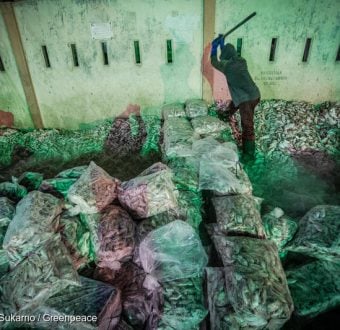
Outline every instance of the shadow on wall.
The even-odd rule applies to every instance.
[[[209,43],[204,49],[202,60],[202,73],[209,83],[213,93],[213,99],[215,100],[230,101],[231,99],[227,84],[226,78],[225,78],[224,74],[214,68],[213,67],[210,62],[211,43]]]

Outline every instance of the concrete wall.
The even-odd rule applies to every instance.
[[[15,11],[40,109],[45,127],[58,127],[77,128],[79,124],[112,117],[123,112],[130,103],[143,106],[154,105],[194,97],[200,97],[202,92],[200,65],[202,50],[202,1],[192,0],[183,1],[179,0],[160,1],[152,0],[136,1],[118,0],[97,0],[91,1],[69,0],[36,0],[14,3]],[[107,40],[109,66],[104,65],[100,40],[93,40],[89,24],[112,22],[113,39]],[[166,64],[166,39],[173,39],[174,59],[173,64]],[[142,65],[135,64],[133,40],[140,40]],[[70,43],[76,43],[80,66],[74,68]],[[52,68],[46,68],[41,48],[42,44],[47,47]]]
[[[45,127],[78,128],[80,124],[87,123],[119,115],[136,104],[143,107],[195,97],[202,97],[202,64],[209,63],[210,44],[203,45],[203,0],[22,0],[13,4],[33,84]],[[340,81],[339,62],[335,62],[336,53],[339,46],[340,34],[338,22],[340,14],[339,0],[216,0],[215,17],[206,17],[205,22],[215,27],[216,35],[226,31],[255,10],[257,15],[227,39],[235,44],[238,37],[243,39],[242,56],[247,59],[250,72],[261,90],[262,98],[281,98],[289,100],[304,100],[315,102],[340,99]],[[15,125],[23,127],[31,127],[32,123],[2,18],[0,16],[0,54],[5,62],[6,72],[0,72],[0,109],[9,110],[15,115]],[[107,40],[109,66],[104,65],[100,40],[93,40],[90,27],[92,23],[108,23],[112,23],[112,38]],[[224,76],[210,68],[210,73],[204,74],[214,90],[214,98],[230,99]],[[166,39],[173,39],[174,63],[166,64]],[[133,40],[140,40],[142,65],[135,64]],[[301,61],[307,36],[312,39],[309,59],[305,64]],[[275,61],[268,61],[272,37],[278,37]],[[74,67],[70,46],[71,42],[76,44],[79,58],[79,67]],[[41,48],[42,44],[47,47],[52,68],[46,68]]]
[[[23,127],[32,128],[33,124],[31,118],[25,96],[16,65],[14,55],[13,55],[10,43],[4,23],[2,15],[0,15],[0,55],[5,68],[4,72],[0,71],[0,110],[9,111],[14,114],[14,125],[17,127]]]
[[[262,98],[280,98],[290,100],[305,100],[313,102],[328,100],[340,100],[340,62],[335,62],[336,54],[339,46],[340,36],[339,23],[340,11],[339,0],[240,0],[216,0],[216,14],[215,29],[216,35],[227,31],[254,11],[258,14],[243,26],[230,35],[227,41],[236,45],[237,38],[243,38],[242,56],[247,60],[250,72],[261,90]],[[302,59],[306,38],[312,38],[309,60],[303,64]],[[271,63],[269,59],[271,41],[274,37],[278,38],[275,60]],[[219,88],[218,83],[215,88]]]

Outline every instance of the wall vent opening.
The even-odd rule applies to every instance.
[[[48,53],[46,45],[43,45],[42,47],[42,51],[46,67],[48,68],[52,67],[51,66]]]
[[[269,61],[271,61],[271,62],[275,60],[275,55],[277,43],[277,38],[272,38],[270,52]]]
[[[135,40],[134,43],[135,60],[136,65],[137,64],[141,64],[141,60],[140,49],[139,41],[137,40]]]
[[[78,67],[79,65],[78,56],[76,46],[76,44],[72,43],[74,44],[71,44],[72,55],[73,59],[73,63],[75,67]]]
[[[311,38],[307,38],[306,41],[303,55],[302,62],[307,62],[309,55],[310,51],[311,41],[312,39]]]

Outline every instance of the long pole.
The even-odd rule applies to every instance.
[[[249,20],[256,15],[256,12],[254,12],[251,14],[242,21],[239,23],[234,27],[223,35],[223,39],[228,35],[230,34],[245,23]]]

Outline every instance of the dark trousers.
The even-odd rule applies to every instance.
[[[255,141],[254,122],[254,110],[256,106],[259,103],[260,99],[259,97],[258,99],[244,102],[242,103],[237,107],[236,108],[233,102],[230,103],[228,111],[230,115],[231,116],[236,113],[236,112],[239,108],[240,112],[241,119],[242,135],[242,141]]]

